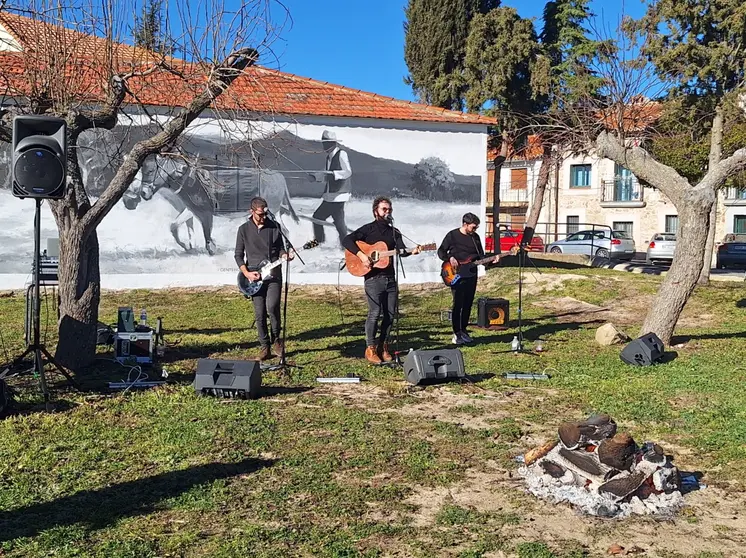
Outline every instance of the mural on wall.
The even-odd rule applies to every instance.
[[[339,237],[372,219],[371,200],[380,194],[392,197],[396,222],[408,245],[439,242],[448,230],[459,225],[465,211],[479,212],[484,153],[471,154],[471,162],[464,162],[464,149],[482,146],[480,135],[475,133],[469,146],[455,140],[451,148],[442,138],[410,130],[401,138],[400,157],[394,158],[391,143],[399,131],[327,126],[296,125],[267,130],[251,142],[225,139],[226,135],[218,129],[198,128],[180,142],[179,149],[148,158],[125,195],[98,228],[102,274],[236,274],[233,253],[236,231],[247,217],[251,199],[258,194],[264,197],[288,238],[297,247],[314,238],[322,243],[319,249],[302,254],[304,265],[296,260],[290,274],[313,275],[335,273],[335,279],[344,258]],[[0,273],[27,273],[33,248],[33,204],[13,197],[9,190],[9,154],[6,146],[0,154],[0,219],[7,224],[0,233]],[[87,191],[95,199],[112,179],[120,159],[135,142],[154,133],[152,126],[119,126],[111,130],[88,131],[81,136],[78,157]],[[406,273],[437,273],[440,263],[432,252],[404,260]],[[42,216],[42,239],[57,236],[55,222],[45,203]],[[355,137],[347,143],[345,133]]]

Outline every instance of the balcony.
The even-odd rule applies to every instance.
[[[746,188],[733,187],[729,187],[725,189],[725,195],[724,206],[746,206]]]
[[[514,184],[508,181],[509,182],[504,182],[499,185],[500,204],[501,207],[524,206],[529,203],[529,189],[526,187],[516,188]],[[489,184],[487,189],[486,204],[488,211],[489,211],[493,204],[493,193],[490,185]]]
[[[606,208],[621,208],[625,207],[630,208],[635,208],[644,207],[646,204],[644,200],[644,190],[642,186],[635,177],[615,177],[615,178],[602,181],[601,188],[601,195],[600,206]]]

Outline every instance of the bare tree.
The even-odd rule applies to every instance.
[[[177,59],[128,44],[128,17],[143,10],[141,4],[107,0],[85,0],[63,6],[44,0],[34,0],[21,4],[7,3],[2,21],[20,40],[20,50],[1,54],[4,71],[0,87],[6,96],[0,122],[0,141],[11,141],[12,118],[18,114],[48,114],[66,119],[68,138],[67,187],[64,199],[49,202],[59,230],[60,244],[59,286],[60,308],[59,339],[56,356],[62,364],[76,371],[90,364],[95,356],[96,331],[100,293],[99,249],[96,228],[126,191],[147,157],[173,147],[188,127],[208,108],[218,121],[245,118],[262,96],[261,88],[253,87],[251,68],[263,54],[268,53],[279,31],[271,10],[272,0],[240,0],[224,4],[222,0],[207,0],[196,5],[185,0],[170,1],[165,17],[170,23],[169,31],[184,58]],[[87,129],[111,129],[127,121],[130,116],[156,124],[154,133],[136,142],[118,161],[111,180],[95,201],[85,189],[77,156],[78,140]],[[239,83],[243,92],[251,91],[253,95],[230,94]]]
[[[679,75],[666,79],[667,73],[660,67],[666,63],[677,63],[679,59],[665,58],[656,65],[654,56],[625,56],[631,49],[621,47],[615,52],[610,52],[607,61],[596,70],[606,80],[601,96],[587,99],[567,107],[562,117],[547,125],[550,130],[558,130],[565,136],[565,142],[581,145],[583,151],[592,152],[599,158],[607,158],[627,168],[642,182],[661,191],[678,208],[679,230],[673,262],[642,325],[641,334],[655,332],[666,344],[670,341],[681,312],[700,279],[717,192],[730,177],[746,168],[746,147],[734,150],[730,156],[722,158],[723,118],[720,109],[713,112],[710,127],[710,156],[707,171],[697,183],[691,182],[673,168],[658,161],[646,147],[657,132],[653,124],[661,110],[661,102],[650,99],[674,89]],[[661,36],[661,21],[653,8],[660,4],[675,8],[668,0],[651,1],[650,27],[629,25],[641,42],[635,45],[639,52],[650,53],[659,44],[675,44]],[[734,59],[728,68],[718,67],[719,72],[708,74],[718,90],[729,90],[736,95],[719,95],[717,104],[721,107],[737,101],[737,92],[742,90],[742,65]],[[744,17],[736,2],[728,2],[736,20],[730,23],[743,29]],[[738,45],[727,46],[728,53],[738,52]],[[723,11],[718,16],[728,15]]]

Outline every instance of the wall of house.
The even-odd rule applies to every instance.
[[[220,122],[209,115],[196,121],[179,145],[184,157],[161,156],[149,160],[123,199],[104,220],[98,229],[103,287],[235,284],[238,270],[233,256],[237,229],[246,219],[252,196],[263,195],[297,249],[317,236],[312,217],[322,203],[326,157],[320,140],[325,132],[335,134],[350,163],[352,198],[344,204],[343,229],[350,232],[372,219],[371,201],[380,194],[393,199],[395,222],[407,245],[440,243],[447,231],[460,225],[462,214],[468,211],[484,215],[482,202],[486,191],[487,126],[317,117],[286,119]],[[0,288],[18,288],[29,278],[33,248],[33,201],[14,198],[9,190],[8,162],[0,156],[0,218],[4,225],[0,233]],[[154,128],[142,114],[132,113],[113,130],[85,134],[79,154],[87,190],[93,198],[99,196],[113,176],[118,160],[135,141],[152,133]],[[341,268],[344,258],[337,231],[330,218],[321,229],[325,241],[302,254],[291,266],[291,283],[363,283]],[[402,282],[438,281],[440,262],[433,250],[403,260]],[[42,245],[59,234],[46,202],[42,211]]]
[[[613,193],[613,187],[603,183],[615,179],[615,163],[608,159],[598,159],[592,156],[578,156],[565,159],[560,170],[558,226],[561,236],[567,229],[568,216],[577,217],[581,228],[591,224],[611,226],[621,222],[632,223],[632,233],[638,252],[645,252],[648,243],[654,234],[665,230],[666,215],[677,215],[676,208],[660,191],[649,187],[635,187],[633,199],[624,203],[607,203],[602,206],[602,194],[605,187],[608,195]],[[589,185],[584,186],[573,184],[573,165],[590,165],[591,169]],[[642,191],[642,202],[636,199],[638,191]]]

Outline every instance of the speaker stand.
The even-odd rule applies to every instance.
[[[34,225],[34,255],[33,288],[34,292],[33,309],[33,341],[20,356],[13,360],[9,368],[0,375],[0,379],[4,378],[10,370],[20,365],[28,354],[32,354],[34,359],[33,370],[33,377],[38,379],[45,403],[49,405],[50,397],[45,375],[45,363],[42,359],[42,355],[46,357],[47,363],[52,365],[60,373],[65,376],[71,386],[80,391],[80,387],[71,376],[54,358],[40,341],[40,244],[41,198],[35,198],[36,206]]]

